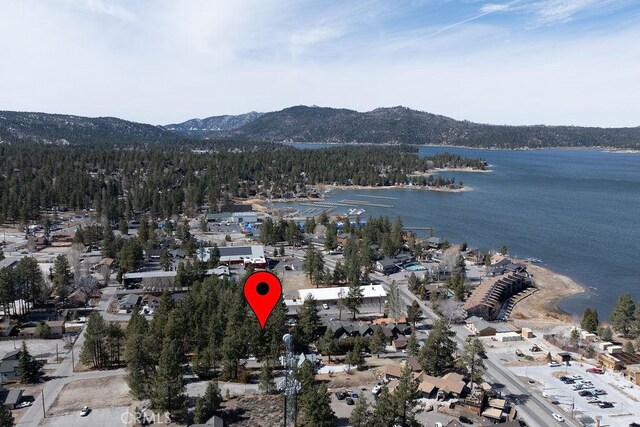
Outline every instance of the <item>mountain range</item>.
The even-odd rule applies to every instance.
[[[0,111],[0,142],[29,141],[48,143],[101,143],[117,145],[130,145],[205,139],[209,140],[275,142],[380,143],[455,145],[488,148],[599,147],[622,149],[640,149],[640,127],[612,128],[537,125],[533,126],[511,126],[484,124],[457,120],[443,116],[402,107],[380,108],[367,112],[358,112],[354,110],[303,106],[295,106],[275,112],[217,116],[161,126],[137,123],[109,117],[94,118],[66,115]]]

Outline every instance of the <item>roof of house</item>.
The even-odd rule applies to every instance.
[[[11,359],[13,360],[4,360],[0,361],[0,374],[15,373],[17,368],[19,364],[19,360],[15,360]]]
[[[396,347],[401,346],[406,346],[407,342],[407,340],[404,335],[398,335],[398,336],[395,340],[394,338],[394,343]]]
[[[21,349],[13,349],[15,350],[8,351],[3,354],[0,358],[0,360],[3,360],[13,358],[17,358],[19,355],[21,351]]]
[[[489,407],[491,408],[486,409],[482,414],[483,416],[494,419],[500,419],[502,415],[502,410],[497,408]]]
[[[385,374],[391,376],[398,378],[400,378],[402,374],[402,367],[398,365],[387,365],[384,369]]]
[[[388,258],[384,258],[376,262],[383,268],[391,267],[395,267],[395,260]]]
[[[65,321],[63,320],[57,320],[53,321],[49,321],[45,322],[49,327],[63,327],[65,323]]]
[[[481,319],[472,323],[472,324],[475,329],[476,330],[480,332],[485,330],[490,329],[495,331],[496,329],[490,324],[486,321],[482,319]]]
[[[421,370],[422,368],[417,358],[413,356],[412,356],[407,359],[406,363],[411,367],[412,371],[414,371],[416,372]]]
[[[122,305],[133,305],[137,304],[139,297],[139,295],[135,294],[127,294],[119,299],[119,303]]]

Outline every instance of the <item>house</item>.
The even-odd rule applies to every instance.
[[[19,363],[19,359],[21,354],[21,349],[16,349],[5,353],[0,359],[0,376],[4,382],[4,380],[11,380],[17,378],[17,368]]]
[[[404,335],[399,335],[392,341],[392,345],[396,351],[404,349],[406,349],[407,345],[407,340]]]
[[[159,306],[160,302],[160,297],[150,294],[144,294],[141,299],[141,305],[147,307],[151,309],[155,309]]]
[[[171,258],[178,259],[185,259],[187,255],[185,251],[182,249],[177,249],[170,251]]]
[[[349,239],[352,237],[351,234],[347,233],[339,233],[337,236],[336,241],[338,245],[343,247],[347,244]]]
[[[316,368],[317,367],[319,363],[319,359],[318,359],[316,354],[314,353],[307,354],[301,353],[298,358],[297,363],[297,367],[300,368],[305,361],[309,361],[311,363],[312,367]]]
[[[17,389],[13,389],[9,390],[4,390],[0,391],[0,400],[7,409],[11,410],[15,409],[16,405],[21,401],[22,397],[23,390]]]
[[[49,246],[49,242],[47,238],[45,237],[41,237],[29,236],[27,242],[27,248],[28,248],[30,252],[36,252],[41,250]]]
[[[120,310],[127,310],[127,311],[131,310],[137,305],[139,298],[140,297],[136,294],[127,294],[119,299],[119,306]]]
[[[424,397],[430,397],[434,391],[438,390],[443,392],[444,394],[459,397],[461,396],[466,386],[462,375],[455,373],[448,373],[441,377],[436,377],[428,375],[423,372],[416,375],[415,379],[419,382],[419,387],[422,392]]]
[[[57,320],[55,321],[48,321],[44,323],[49,327],[49,338],[60,338],[64,336],[65,332],[65,320]]]
[[[487,250],[479,249],[475,249],[473,250],[469,250],[465,255],[465,259],[470,262],[476,265],[484,264],[486,255],[490,252]]]
[[[428,248],[434,249],[438,249],[442,247],[445,241],[443,238],[439,237],[430,237],[424,240],[427,247]]]
[[[384,258],[375,262],[375,270],[386,275],[392,274],[400,271],[396,264],[394,260],[389,258]]]
[[[422,368],[417,358],[413,356],[411,356],[406,360],[406,364],[408,364],[411,368],[413,372],[419,372],[423,369]]]
[[[191,424],[190,427],[224,427],[224,420],[218,416],[214,416],[208,420],[205,424]]]
[[[397,380],[401,378],[402,374],[402,367],[398,365],[387,365],[384,369],[384,375],[387,380]]]
[[[481,337],[488,336],[494,336],[496,333],[496,329],[491,326],[488,322],[483,319],[479,319],[471,323],[467,322],[466,326],[470,331],[476,335]]]

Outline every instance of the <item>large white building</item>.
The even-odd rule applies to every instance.
[[[260,245],[249,245],[245,246],[227,246],[218,248],[220,253],[220,263],[229,265],[240,264],[246,265],[251,264],[255,267],[260,268],[266,267],[266,260],[264,252],[264,247]],[[207,247],[201,249],[198,254],[198,260],[205,262],[209,261],[213,247]]]
[[[327,288],[319,288],[301,289],[297,291],[289,292],[288,298],[284,300],[287,305],[301,305],[306,297],[310,294],[318,303],[336,303],[341,297],[341,293],[345,298],[349,291],[349,287],[331,287]],[[363,299],[363,303],[376,303],[385,304],[387,294],[382,285],[365,285],[360,287],[362,291]]]

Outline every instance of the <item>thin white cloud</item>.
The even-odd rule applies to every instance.
[[[484,4],[481,9],[481,12],[484,13],[503,12],[509,10],[511,5],[510,3],[505,4],[501,4],[487,3],[489,4]]]
[[[548,24],[563,23],[571,21],[576,14],[592,6],[603,3],[605,0],[544,0],[534,3],[531,5],[537,16],[540,24]]]
[[[503,5],[497,4],[485,4],[481,9],[481,13],[477,15],[471,17],[451,24],[444,27],[434,32],[427,36],[427,38],[431,38],[454,28],[470,22],[474,21],[491,14],[508,10],[511,6],[519,2],[521,0],[515,0],[510,3],[504,4]]]
[[[316,44],[338,38],[344,34],[344,30],[340,28],[325,26],[318,27],[296,32],[292,34],[289,40],[289,50],[294,56],[302,53]]]
[[[137,20],[136,15],[126,8],[112,1],[106,0],[82,0],[82,7],[87,10],[94,13],[108,16],[122,20],[132,22]]]

